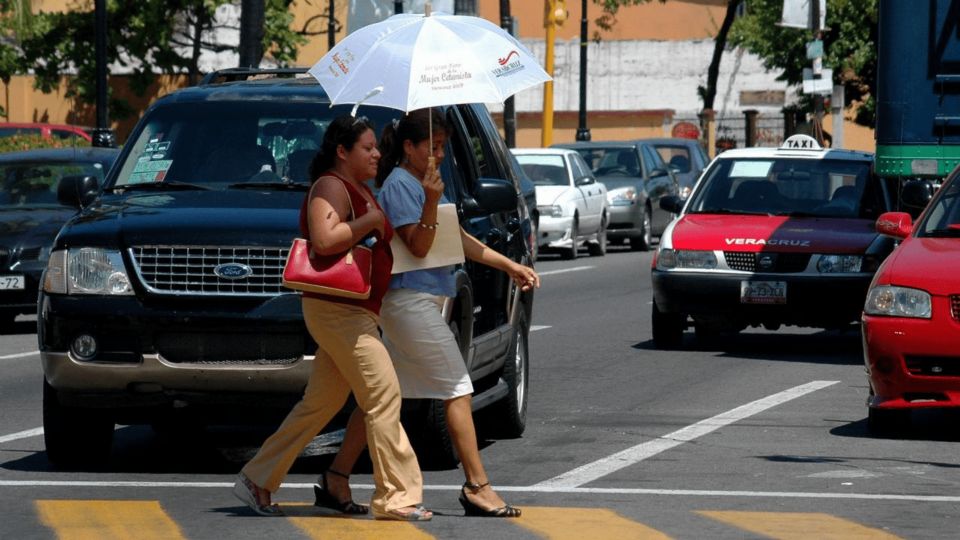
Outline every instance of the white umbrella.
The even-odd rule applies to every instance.
[[[426,14],[401,14],[362,28],[347,36],[318,61],[308,72],[322,84],[333,104],[359,104],[384,106],[405,111],[450,104],[502,102],[515,93],[551,80],[528,49],[501,28],[482,18],[438,13],[430,14],[428,9]]]

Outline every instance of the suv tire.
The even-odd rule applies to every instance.
[[[59,468],[83,468],[103,466],[109,456],[113,438],[114,422],[100,410],[65,406],[60,403],[56,392],[45,379],[43,385],[43,415],[44,439],[48,460]]]
[[[493,407],[491,418],[499,435],[508,438],[516,438],[521,436],[525,429],[527,406],[528,381],[529,369],[529,324],[525,310],[521,308],[511,348],[511,356],[505,363],[503,370],[502,377],[509,387],[508,395]]]

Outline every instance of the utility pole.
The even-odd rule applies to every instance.
[[[263,54],[263,41],[265,21],[265,0],[241,0],[240,38],[239,43],[239,67],[259,67]]]
[[[818,143],[822,148],[824,145],[824,138],[822,122],[824,109],[824,100],[823,95],[818,92],[814,96],[814,115],[812,125],[812,132]],[[812,22],[814,39],[822,43],[822,36],[823,30],[820,23],[821,17],[819,0],[811,0],[810,4],[812,11]],[[818,55],[813,60],[813,64],[812,68],[814,79],[819,79],[822,75],[822,55]]]
[[[395,14],[399,14],[403,13],[403,4],[402,0],[395,0],[394,2]]]
[[[516,148],[516,124],[515,101],[513,95],[505,100],[503,113],[505,141],[508,148]],[[500,5],[501,27],[507,32],[512,34],[512,21],[510,9],[510,0],[500,0]]]
[[[554,44],[556,28],[562,25],[566,17],[566,10],[562,0],[544,0],[545,13],[544,18],[544,23],[546,34],[546,45],[544,66],[546,73],[552,78],[544,84],[543,112],[541,146],[548,147],[552,144],[553,120],[553,83],[552,79],[554,72]]]
[[[587,51],[588,44],[587,35],[588,28],[587,7],[587,0],[581,0],[582,7],[580,33],[580,69],[579,74],[580,78],[579,97],[579,119],[577,132],[575,137],[577,141],[591,141],[591,136],[590,131],[587,125]]]
[[[107,11],[106,0],[95,0],[95,44],[96,128],[93,134],[93,146],[106,147],[116,147],[113,131],[109,128],[108,117],[107,55],[106,49],[107,45]]]
[[[335,45],[336,41],[335,6],[335,0],[329,0],[328,33],[328,51],[332,49]]]

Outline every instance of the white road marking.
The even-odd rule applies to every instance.
[[[553,275],[571,272],[582,271],[590,269],[595,268],[595,266],[577,266],[579,267],[574,267],[555,270],[546,271],[542,272],[538,272],[538,275],[541,276]]]
[[[587,494],[684,496],[711,497],[786,498],[845,499],[903,501],[959,503],[960,496],[940,495],[929,495],[817,492],[693,490],[685,489],[600,488],[513,486],[497,485],[497,491],[506,492]],[[0,487],[75,487],[98,488],[205,488],[228,489],[233,486],[233,482],[178,482],[134,481],[61,481],[47,480],[25,481],[0,480]],[[422,488],[431,491],[460,491],[461,485],[426,485]],[[313,489],[314,483],[283,483],[280,487],[290,489]],[[352,483],[351,488],[373,490],[373,484],[359,484]]]
[[[42,435],[44,431],[42,427],[40,427],[11,434],[3,436],[0,436],[0,443],[3,443],[26,438]]]
[[[29,352],[26,352],[7,355],[0,356],[0,360],[18,358],[26,357],[35,355],[39,355],[39,351],[33,351]]]
[[[551,328],[553,326],[547,325],[532,325],[529,330],[531,332],[547,329]]]
[[[589,464],[584,465],[533,486],[535,488],[575,488],[637,463],[643,460],[726,426],[807,394],[838,383],[840,381],[813,381],[749,403],[683,428],[653,440],[640,444]]]

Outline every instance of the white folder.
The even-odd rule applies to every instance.
[[[438,206],[437,218],[438,224],[430,251],[423,257],[418,257],[412,254],[398,234],[394,234],[391,244],[394,259],[392,274],[459,264],[464,262],[464,255],[460,233],[460,227],[455,204],[442,204]]]

